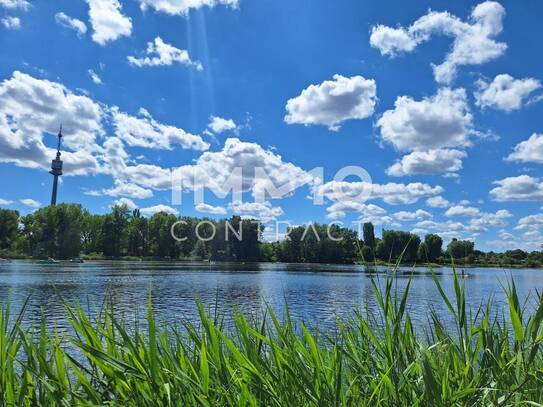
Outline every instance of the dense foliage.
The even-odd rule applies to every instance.
[[[197,324],[186,323],[181,329],[158,327],[149,300],[146,329],[141,324],[125,325],[109,307],[95,321],[80,308],[65,307],[72,329],[62,335],[49,331],[44,323],[36,330],[23,328],[18,320],[10,321],[10,309],[4,308],[0,315],[0,398],[6,406],[389,406],[539,406],[543,401],[543,354],[540,349],[543,333],[543,297],[537,297],[535,312],[527,316],[512,281],[507,289],[508,306],[507,317],[494,310],[491,302],[478,309],[467,309],[462,283],[454,275],[455,298],[447,298],[436,276],[437,291],[442,294],[442,308],[450,310],[449,323],[442,321],[445,316],[429,310],[428,322],[415,330],[409,314],[409,284],[404,292],[396,292],[393,278],[382,282],[374,281],[374,301],[378,306],[378,312],[355,312],[350,320],[338,322],[336,334],[313,331],[286,315],[281,321],[269,310],[258,322],[237,313],[232,324],[223,324],[221,318],[208,316],[199,304],[200,320]]]
[[[450,263],[451,257],[458,264],[493,265],[539,267],[543,262],[543,251],[528,253],[518,249],[499,254],[491,252],[486,253],[476,250],[472,241],[453,239],[444,250],[442,238],[435,234],[427,234],[422,242],[418,235],[402,231],[384,230],[380,239],[375,236],[374,227],[371,223],[363,224],[361,240],[355,231],[335,225],[316,224],[292,227],[288,231],[288,238],[277,242],[265,242],[262,238],[264,227],[253,220],[242,219],[237,216],[221,220],[180,216],[161,212],[148,217],[142,216],[138,209],[131,211],[125,206],[116,206],[104,215],[91,214],[79,205],[63,204],[41,209],[22,217],[16,211],[0,209],[0,257],[30,256],[36,258],[50,257],[64,259],[82,256],[95,259],[129,257],[167,259],[200,259],[222,261],[264,261],[338,263],[369,262],[396,262],[400,257],[404,263]],[[174,234],[178,239],[172,238],[172,225]]]

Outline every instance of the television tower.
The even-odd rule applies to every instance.
[[[58,134],[58,145],[57,149],[56,158],[52,162],[50,174],[52,174],[54,177],[51,201],[51,206],[56,206],[57,196],[58,180],[62,173],[63,162],[60,158],[61,156],[60,147],[61,149],[62,131],[62,124]]]

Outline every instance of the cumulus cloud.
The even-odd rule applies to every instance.
[[[14,202],[13,201],[0,198],[0,205],[5,206],[10,205]]]
[[[133,210],[138,208],[134,201],[128,198],[123,197],[118,199],[113,202],[112,206],[121,206],[125,205],[129,210],[133,211]]]
[[[327,218],[334,220],[344,218],[349,213],[354,213],[364,218],[371,218],[375,219],[386,215],[386,210],[374,204],[366,204],[355,201],[347,200],[343,201],[334,202],[334,203],[326,209],[327,213]]]
[[[153,192],[151,190],[143,188],[142,187],[132,183],[124,182],[117,180],[114,187],[106,189],[96,190],[87,191],[86,194],[93,196],[114,196],[112,197],[122,196],[137,199],[144,199],[149,198],[153,196]]]
[[[283,161],[282,157],[270,150],[265,149],[257,143],[244,142],[236,138],[230,138],[225,141],[222,151],[206,152],[197,159],[194,165],[181,166],[173,171],[173,177],[184,180],[183,186],[194,187],[194,179],[201,185],[205,185],[217,193],[226,193],[225,187],[229,179],[235,184],[239,183],[244,191],[250,191],[256,196],[266,197],[265,190],[271,191],[275,188],[283,190],[279,195],[273,198],[279,198],[290,195],[299,187],[312,181],[313,177],[307,172],[291,163]]]
[[[432,218],[432,214],[428,212],[421,209],[417,209],[417,210],[412,212],[406,211],[399,211],[393,214],[393,216],[397,219],[401,221],[413,221],[418,220],[431,219]]]
[[[404,156],[386,170],[387,174],[391,176],[400,176],[422,174],[429,175],[443,173],[451,174],[459,171],[462,167],[462,159],[468,155],[463,151],[448,149],[434,149],[426,151],[416,151]]]
[[[479,209],[475,207],[471,207],[460,205],[454,205],[456,206],[452,206],[445,212],[445,216],[450,217],[459,216],[472,217],[476,216],[480,213]]]
[[[440,234],[444,238],[471,238],[487,231],[492,228],[505,226],[507,219],[513,216],[506,210],[499,210],[494,213],[488,213],[479,211],[477,215],[461,222],[457,221],[448,220],[444,222],[440,222],[429,220],[424,220],[416,223],[414,227],[427,230]]]
[[[178,215],[179,213],[178,209],[173,208],[170,206],[162,204],[158,204],[158,205],[148,207],[140,209],[141,214],[145,216],[151,216],[157,213],[163,212],[169,214]]]
[[[498,186],[489,191],[492,198],[497,201],[520,201],[543,200],[543,181],[540,179],[523,174],[523,175],[513,177],[509,177],[493,182]]]
[[[77,18],[73,18],[69,16],[63,12],[59,12],[55,14],[55,19],[56,23],[63,27],[70,29],[75,31],[78,37],[82,37],[87,31],[87,27],[85,23]]]
[[[230,210],[235,214],[239,215],[243,218],[249,219],[252,218],[260,220],[263,222],[267,222],[275,220],[279,217],[284,213],[281,207],[276,206],[274,207],[269,201],[263,202],[244,202],[236,201],[229,205]]]
[[[498,2],[486,1],[476,6],[467,21],[463,21],[459,18],[447,12],[440,12],[430,11],[406,28],[402,27],[394,28],[382,25],[377,25],[372,28],[369,45],[380,50],[381,54],[392,56],[413,51],[418,45],[429,40],[435,35],[445,35],[454,39],[452,48],[440,65],[433,65],[434,75],[437,82],[442,83],[450,83],[454,78],[459,66],[468,65],[479,65],[492,60],[504,54],[507,48],[505,43],[498,42],[494,39],[503,30],[502,21],[505,15],[505,10]]]
[[[94,70],[90,69],[89,68],[88,73],[89,77],[91,78],[92,82],[98,85],[102,85],[103,83],[101,78],[100,77]]]
[[[196,205],[195,206],[195,210],[199,212],[215,214],[216,215],[226,215],[227,211],[226,208],[219,206],[215,206],[204,203],[200,203]]]
[[[140,164],[132,165],[128,163],[129,157],[124,148],[123,143],[118,137],[110,137],[104,144],[104,157],[108,167],[117,179],[122,179],[139,185],[146,188],[162,190],[172,188],[172,179],[176,183],[181,183],[183,190],[195,190],[204,186],[219,196],[224,197],[232,192],[231,188],[239,185],[243,191],[250,191],[258,199],[271,195],[265,191],[273,191],[273,197],[278,199],[292,194],[297,188],[313,181],[314,177],[309,173],[291,163],[283,161],[282,157],[256,143],[244,142],[236,138],[230,138],[226,140],[222,150],[214,152],[205,152],[192,164],[170,169],[162,168],[156,165]]]
[[[437,195],[444,191],[441,186],[431,186],[420,182],[405,184],[396,183],[378,184],[369,184],[365,182],[331,181],[317,186],[317,193],[332,201],[340,202],[345,201],[353,201],[353,197],[363,197],[367,199],[382,199],[385,203],[393,205],[402,204],[411,204],[416,202],[422,198]]]
[[[487,244],[497,247],[502,250],[507,249],[514,249],[519,248],[527,251],[540,250],[543,239],[543,213],[539,213],[526,216],[519,219],[516,226],[514,228],[514,233],[511,233],[504,229],[500,230],[498,235],[501,239],[487,241]]]
[[[431,207],[436,208],[445,208],[449,206],[450,206],[450,202],[446,199],[441,196],[434,196],[436,197],[431,197],[426,200],[426,204]]]
[[[157,11],[172,15],[187,15],[191,10],[195,10],[205,6],[212,8],[219,5],[223,5],[232,8],[237,8],[239,4],[239,0],[189,0],[191,1],[183,0],[139,0],[140,6],[143,11],[146,11],[149,7]]]
[[[98,170],[98,163],[92,152],[97,151],[96,137],[104,134],[101,123],[103,112],[100,106],[87,97],[74,94],[58,83],[37,79],[15,70],[12,77],[0,83],[0,162],[10,162],[22,167],[37,168],[47,168],[55,152],[46,146],[43,140],[44,134],[56,135],[60,124],[64,125],[65,135],[62,145],[74,151],[64,151],[62,155],[67,175],[81,175],[93,173]]]
[[[472,127],[473,118],[469,108],[467,97],[464,89],[458,89],[440,88],[436,95],[417,101],[407,96],[401,96],[396,99],[394,109],[385,111],[377,123],[383,140],[392,144],[398,151],[421,151],[449,147],[465,147],[470,145],[469,136],[473,132]]]
[[[182,65],[191,66],[200,71],[204,70],[202,64],[198,61],[193,61],[186,50],[176,48],[170,44],[164,42],[160,37],[156,37],[153,41],[147,44],[146,56],[140,58],[133,56],[128,56],[127,58],[130,64],[137,67],[171,66],[176,63]]]
[[[20,202],[26,206],[36,209],[42,206],[41,202],[38,201],[30,198],[25,198],[27,199],[21,199]]]
[[[182,129],[174,126],[163,124],[157,121],[144,108],[140,109],[138,117],[132,116],[120,111],[115,107],[110,109],[112,116],[116,135],[124,141],[127,145],[140,147],[171,150],[176,144],[185,149],[191,149],[201,151],[209,149],[209,143],[203,141],[201,136],[191,134],[186,132]]]
[[[28,10],[30,7],[30,3],[26,0],[0,0],[0,7],[2,7],[8,9],[17,9]]]
[[[13,30],[17,30],[21,28],[21,22],[19,18],[11,16],[7,16],[7,17],[1,19],[0,21],[5,28],[8,29]]]
[[[536,90],[541,88],[541,82],[532,78],[516,79],[507,74],[499,74],[490,82],[481,79],[476,82],[478,90],[474,92],[477,105],[484,108],[489,107],[509,112],[520,109],[524,105],[529,102],[530,95]]]
[[[534,133],[528,140],[523,141],[515,146],[514,151],[505,159],[508,161],[513,161],[529,163],[543,163],[543,134],[538,134]]]
[[[232,131],[237,129],[236,123],[231,119],[227,119],[220,117],[215,116],[211,116],[210,121],[208,125],[208,129],[212,132],[216,134],[222,133],[226,131]]]
[[[130,18],[122,14],[122,6],[118,0],[87,0],[89,7],[89,18],[93,29],[92,40],[103,46],[109,42],[114,41],[123,36],[130,36],[132,32],[132,23]]]
[[[354,76],[349,78],[336,74],[332,80],[328,80],[316,85],[311,85],[302,91],[300,95],[288,100],[286,107],[287,114],[284,119],[287,124],[326,125],[331,130],[338,131],[342,122],[352,119],[364,119],[369,117],[373,114],[376,101],[376,82],[372,79],[366,79],[361,76]]]

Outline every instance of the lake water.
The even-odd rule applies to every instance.
[[[104,301],[111,301],[119,314],[129,319],[144,317],[148,296],[151,291],[155,312],[162,323],[174,324],[184,320],[196,321],[195,298],[200,299],[208,310],[213,311],[217,303],[218,312],[228,318],[234,307],[248,315],[260,315],[264,304],[269,304],[279,316],[283,315],[286,301],[293,316],[311,326],[327,329],[334,326],[337,317],[349,318],[354,308],[375,309],[376,305],[370,278],[383,278],[387,268],[369,270],[363,266],[353,265],[279,264],[261,263],[257,264],[146,262],[88,262],[81,264],[42,265],[25,261],[0,262],[0,302],[9,301],[13,309],[18,309],[26,299],[30,298],[24,322],[29,323],[44,314],[49,326],[62,330],[67,326],[62,301],[73,305],[80,303],[92,313],[97,312]],[[475,268],[466,270],[470,277],[462,280],[470,306],[475,307],[493,297],[498,312],[507,306],[501,285],[506,285],[510,276],[514,277],[521,301],[527,297],[535,298],[535,290],[543,289],[543,269],[517,269]],[[427,269],[402,268],[397,275],[397,288],[402,289],[412,278],[409,308],[415,323],[422,324],[427,321],[430,308],[434,307],[447,320],[447,312]],[[453,277],[451,268],[434,269],[447,294],[453,294]]]

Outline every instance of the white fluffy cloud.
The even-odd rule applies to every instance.
[[[70,29],[75,31],[78,37],[82,37],[87,31],[87,27],[85,23],[77,18],[73,18],[69,16],[63,12],[59,12],[55,14],[55,19],[56,23],[63,27]]]
[[[394,218],[395,218],[401,221],[413,221],[418,220],[431,219],[432,218],[432,214],[428,212],[421,209],[417,209],[417,210],[412,212],[406,211],[400,211],[393,214]]]
[[[476,216],[481,213],[479,209],[475,207],[471,207],[460,205],[456,205],[451,207],[445,212],[445,216],[450,217],[459,216],[472,217]]]
[[[508,161],[515,161],[529,163],[543,163],[543,134],[534,134],[527,140],[523,141],[515,146],[514,151],[505,159]]]
[[[401,27],[395,28],[379,25],[372,28],[370,40],[371,46],[380,50],[381,54],[392,56],[413,51],[420,44],[430,40],[433,35],[444,35],[454,38],[452,49],[441,64],[433,65],[434,75],[437,82],[442,83],[449,83],[454,79],[458,66],[469,65],[480,65],[501,56],[507,50],[507,45],[493,39],[503,30],[502,21],[505,15],[505,10],[498,2],[487,1],[478,5],[473,9],[470,17],[467,21],[463,21],[457,17],[447,12],[438,12],[430,11],[407,28]]]
[[[30,7],[30,3],[26,0],[0,0],[0,7],[2,7],[8,9],[19,9],[26,10]]]
[[[149,198],[153,196],[153,192],[151,190],[143,188],[135,184],[121,181],[116,181],[115,186],[111,188],[98,190],[94,190],[86,192],[87,195],[96,196],[114,196],[112,197],[122,196],[131,198],[136,199],[144,199]]]
[[[540,179],[523,174],[523,175],[513,177],[509,177],[493,182],[498,186],[489,191],[492,198],[497,201],[520,201],[543,200],[543,181]]]
[[[229,207],[233,213],[239,215],[243,218],[252,218],[260,220],[263,222],[267,222],[275,220],[279,217],[284,214],[283,209],[277,206],[275,208],[271,203],[266,201],[262,203],[258,202],[242,202],[236,201],[229,205]]]
[[[102,80],[100,77],[94,70],[90,69],[89,68],[88,73],[89,77],[91,78],[92,82],[98,85],[99,85],[103,84]]]
[[[145,216],[151,216],[157,213],[164,212],[168,214],[178,215],[179,213],[178,209],[173,208],[170,206],[162,204],[159,204],[154,206],[143,208],[140,209],[141,214]]]
[[[216,134],[222,133],[226,131],[231,131],[236,130],[237,126],[235,122],[231,119],[227,119],[220,117],[215,116],[211,116],[210,121],[208,125],[208,129],[212,132]]]
[[[121,206],[125,205],[128,209],[132,211],[138,207],[131,199],[123,197],[118,199],[113,202],[112,206]]]
[[[0,198],[0,205],[5,206],[10,205],[14,202],[13,201]]]
[[[470,112],[465,90],[461,89],[454,90],[447,88],[440,88],[436,95],[417,101],[407,96],[401,96],[396,99],[394,109],[385,111],[377,123],[383,140],[392,144],[398,151],[421,151],[449,147],[464,147],[470,145],[469,137],[472,132],[472,126],[473,118]]]
[[[170,44],[164,42],[160,37],[156,37],[152,42],[148,42],[145,56],[140,58],[133,56],[128,56],[127,59],[131,65],[138,67],[170,66],[176,63],[178,64],[195,67],[199,71],[203,70],[202,64],[198,61],[193,61],[186,50],[176,48]]]
[[[21,28],[21,22],[19,18],[11,16],[7,16],[7,17],[1,19],[0,21],[5,28],[8,29],[12,30],[16,30]]]
[[[426,200],[426,204],[431,207],[436,208],[445,208],[449,206],[450,206],[450,202],[446,199],[441,196],[434,196],[436,197],[431,197]]]
[[[284,187],[284,196],[291,194],[299,187],[313,180],[312,176],[307,172],[291,163],[283,161],[281,156],[255,143],[244,142],[236,138],[230,138],[225,141],[222,151],[206,152],[197,159],[194,165],[186,165],[174,170],[173,176],[185,181],[184,186],[191,187],[192,180],[196,179],[203,185],[209,186],[213,190],[220,193],[226,192],[223,187],[229,178],[235,183],[239,181],[244,191],[252,191],[254,195],[264,196],[263,191]],[[235,172],[236,168],[242,169],[240,175]],[[254,169],[261,169],[263,174],[258,174]],[[275,199],[282,196],[274,196]]]
[[[468,216],[469,220],[460,222],[450,220],[443,222],[438,222],[430,220],[424,220],[415,224],[416,228],[433,231],[445,238],[471,238],[489,230],[490,228],[506,226],[506,220],[512,216],[507,210],[499,210],[494,213],[488,213],[479,211],[475,216]]]
[[[239,4],[239,0],[139,0],[140,6],[143,11],[147,10],[148,8],[152,8],[157,11],[172,15],[184,15],[188,14],[190,10],[198,9],[205,6],[212,8],[219,5],[222,5],[233,8],[237,8]]]
[[[193,190],[200,186],[204,186],[219,195],[224,196],[231,192],[229,187],[240,184],[243,191],[251,191],[254,195],[266,197],[264,191],[278,189],[277,194],[272,197],[279,198],[291,195],[298,187],[313,181],[313,176],[309,173],[289,162],[284,162],[280,156],[256,143],[244,142],[236,138],[230,138],[226,140],[222,150],[214,152],[204,152],[193,164],[180,166],[171,170],[154,165],[140,164],[128,165],[129,157],[124,149],[122,141],[116,137],[111,137],[104,144],[105,151],[104,156],[108,167],[117,179],[122,179],[146,188],[157,189],[171,189],[173,180],[182,182],[183,190]],[[260,169],[261,173],[255,170]],[[230,186],[227,181],[231,182]]]
[[[376,101],[376,82],[372,79],[366,79],[361,76],[354,76],[349,78],[336,74],[332,79],[317,85],[311,85],[302,91],[300,95],[287,101],[286,109],[287,113],[284,119],[289,124],[296,124],[312,125],[316,124],[328,126],[333,131],[339,130],[341,122],[352,119],[365,119],[373,114]]]
[[[62,156],[65,163],[66,175],[76,175],[93,173],[98,170],[98,162],[91,153],[99,148],[96,144],[96,138],[104,133],[101,124],[103,112],[99,105],[87,97],[74,94],[58,83],[37,79],[15,70],[12,77],[0,83],[0,162],[10,162],[20,166],[34,168],[47,168],[55,152],[46,146],[43,140],[44,134],[52,137],[57,134],[60,124],[63,123],[65,136],[63,140],[63,145],[74,151],[64,151]]]
[[[354,197],[359,197],[363,196],[369,200],[374,199],[382,199],[385,203],[393,205],[402,204],[411,204],[416,202],[422,198],[437,195],[443,192],[443,188],[439,186],[434,187],[420,182],[405,184],[396,183],[378,184],[369,184],[365,182],[331,181],[316,187],[319,193],[329,200],[337,202],[352,201]]]
[[[503,110],[508,112],[520,109],[528,100],[531,94],[536,90],[541,88],[541,82],[532,78],[516,79],[506,73],[498,75],[490,82],[481,79],[476,82],[478,89],[474,94],[477,105],[484,108],[489,107],[496,109]]]
[[[498,234],[501,239],[488,241],[487,244],[497,247],[502,250],[505,249],[519,248],[527,251],[540,250],[543,239],[543,213],[529,215],[519,219],[514,229],[514,233],[510,233],[505,230],[500,230]]]
[[[200,203],[196,205],[195,206],[195,210],[199,212],[215,214],[216,215],[226,215],[227,211],[226,208],[219,206],[215,206],[204,203]]]
[[[122,6],[118,0],[87,0],[89,7],[89,14],[90,22],[93,28],[92,40],[101,45],[105,45],[109,42],[114,41],[123,36],[130,36],[132,32],[132,23],[130,18],[122,14]]]
[[[116,135],[128,145],[140,147],[171,150],[176,144],[185,149],[192,149],[202,151],[209,149],[209,143],[203,141],[202,137],[185,132],[183,129],[173,126],[163,124],[157,121],[144,109],[140,109],[138,117],[131,116],[118,110],[118,108],[111,108],[111,112],[115,129]]]
[[[25,198],[27,199],[21,199],[20,202],[26,206],[30,207],[35,209],[41,207],[42,203],[38,201],[30,198]]]
[[[391,176],[400,176],[420,174],[426,174],[426,175],[442,173],[452,174],[458,171],[462,168],[462,159],[468,155],[463,151],[451,149],[434,149],[426,151],[416,151],[402,157],[402,158],[387,169],[387,174]]]
[[[330,206],[326,209],[327,213],[327,218],[334,220],[340,219],[345,217],[349,213],[355,213],[364,218],[374,218],[384,217],[386,214],[386,210],[376,205],[372,204],[366,204],[354,201],[346,200],[335,202]]]

